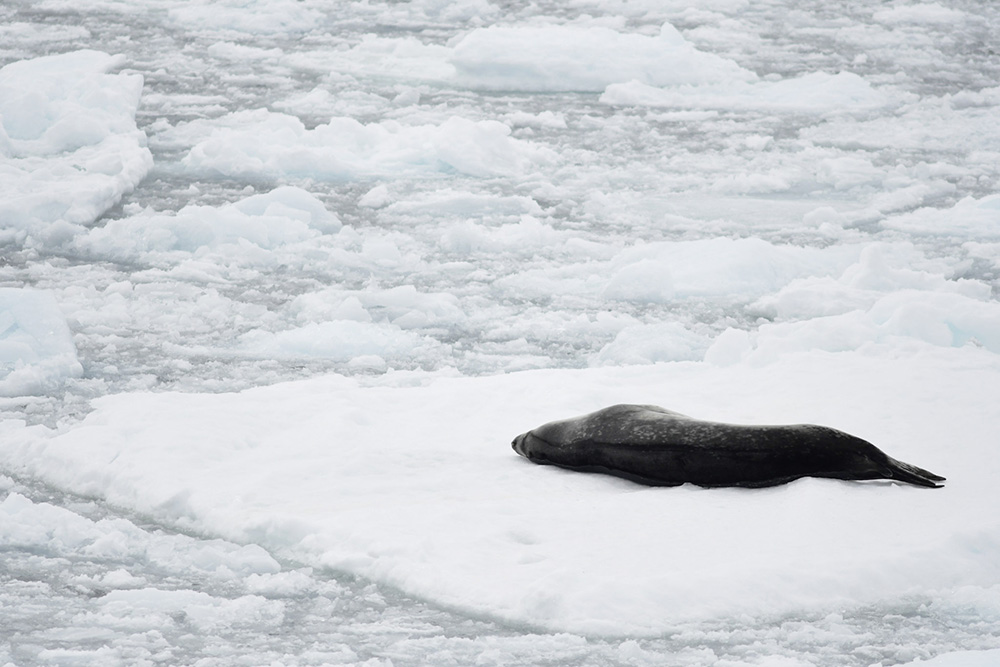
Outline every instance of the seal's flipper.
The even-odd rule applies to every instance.
[[[941,488],[942,485],[935,483],[945,481],[946,478],[942,477],[923,469],[892,458],[887,456],[887,477],[893,479],[917,485],[933,488]]]

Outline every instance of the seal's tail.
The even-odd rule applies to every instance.
[[[943,485],[937,483],[947,479],[923,469],[892,458],[888,456],[886,464],[887,469],[886,474],[888,478],[921,486],[933,488],[939,488]]]

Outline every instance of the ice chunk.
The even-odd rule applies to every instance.
[[[317,323],[310,323],[298,328],[273,333],[261,330],[254,330],[240,337],[239,351],[253,356],[285,359],[306,358],[321,358],[345,362],[361,356],[378,356],[384,358],[409,358],[426,352],[426,348],[441,345],[431,339],[406,331],[394,324],[380,323],[344,319]]]
[[[135,259],[153,253],[194,252],[200,249],[250,244],[262,249],[272,249],[318,236],[324,232],[337,232],[342,224],[314,195],[298,187],[284,186],[219,207],[201,206],[188,206],[173,214],[144,212],[131,217],[111,220],[103,227],[93,229],[75,241],[74,247],[87,254],[117,259]],[[240,254],[246,256],[254,254],[244,249]]]
[[[1000,664],[1000,649],[988,649],[979,651],[956,651],[942,654],[928,660],[917,660],[899,667],[991,667]]]
[[[521,214],[539,214],[543,211],[536,201],[529,197],[514,195],[503,196],[485,193],[470,192],[445,188],[411,197],[391,204],[387,212],[423,223],[430,222],[443,216],[456,217],[465,220],[472,218],[504,218]]]
[[[565,243],[568,234],[558,231],[530,215],[522,215],[519,222],[502,225],[492,228],[468,220],[451,226],[442,236],[441,245],[449,251],[464,254],[473,254],[481,252],[505,252],[528,255],[536,254],[539,249]]]
[[[0,114],[5,132],[11,141],[17,156],[59,154],[97,143],[112,134],[126,133],[135,129],[133,117],[142,87],[142,77],[137,75],[109,75],[105,73],[124,65],[124,57],[89,50],[14,62],[0,69]]]
[[[308,31],[316,27],[323,16],[320,12],[297,0],[196,0],[179,7],[171,8],[168,12],[170,19],[184,26],[197,30],[230,30],[254,34],[296,33]]]
[[[453,50],[446,45],[426,44],[414,37],[384,37],[368,34],[362,37],[360,42],[349,49],[322,50],[318,49],[285,54],[283,61],[300,69],[324,73],[335,72],[358,77],[392,78],[404,85],[411,86],[415,83],[425,82],[429,83],[450,81],[454,78],[455,68],[447,61]],[[342,113],[351,111],[321,90],[315,90],[307,96],[311,99],[301,99],[295,106],[303,109],[306,105],[340,109]],[[375,105],[385,107],[388,101],[385,97],[355,90],[346,92],[347,98],[356,112],[362,99],[365,106]],[[419,91],[410,87],[411,94]]]
[[[814,317],[805,320],[762,325],[757,333],[753,358],[767,360],[789,353],[810,350],[844,351],[862,348],[873,343],[885,345],[902,340],[917,341],[930,346],[957,347],[968,345],[984,348],[994,353],[1000,353],[1000,303],[984,301],[945,291],[901,290],[878,298],[869,308],[850,310],[841,314]]]
[[[920,235],[965,238],[972,240],[1000,239],[1000,194],[993,194],[978,199],[971,197],[964,198],[948,209],[926,208],[888,218],[882,222],[883,226]]]
[[[234,204],[233,208],[249,216],[267,219],[282,218],[301,221],[311,228],[325,232],[337,232],[342,226],[336,214],[330,212],[316,196],[300,188],[291,186],[282,186],[264,194],[253,195]]]
[[[320,321],[328,319],[349,320],[364,322],[378,321],[390,323],[404,329],[431,327],[448,327],[462,323],[466,319],[457,297],[448,293],[433,293],[421,292],[411,285],[403,285],[398,287],[382,290],[370,288],[364,291],[349,291],[333,288],[296,297],[291,307],[300,322]]]
[[[143,83],[141,75],[107,73],[123,64],[124,57],[86,50],[12,63],[0,69],[0,156],[8,158],[0,162],[0,218],[23,241],[28,233],[36,237],[36,242],[58,244],[81,230],[80,225],[89,224],[133,189],[153,165],[144,134],[135,126],[135,116]]]
[[[369,208],[376,209],[384,207],[393,201],[387,188],[383,183],[374,187],[359,199],[358,206],[365,208]]]
[[[70,330],[53,295],[49,292],[31,289],[0,288],[0,396],[13,396],[54,392],[66,378],[81,376],[83,369],[78,359]]]
[[[757,76],[730,60],[697,49],[686,40],[667,22],[658,36],[624,33],[598,26],[551,25],[547,26],[492,26],[472,31],[455,45],[451,60],[456,69],[458,83],[473,88],[491,90],[564,91],[603,91],[609,84],[634,80],[655,86],[724,82],[753,81]]]
[[[912,290],[922,290],[961,295],[987,303],[990,298],[990,287],[982,282],[967,280],[948,280],[939,273],[912,269],[907,265],[921,261],[921,255],[909,244],[886,245],[872,244],[864,247],[857,263],[848,266],[839,277],[815,275],[794,280],[781,289],[758,300],[751,308],[767,316],[784,320],[797,320],[841,314],[858,309],[868,309],[888,293]]]
[[[86,27],[79,25],[12,21],[8,19],[0,27],[0,44],[3,44],[5,49],[12,49],[16,46],[46,49],[50,43],[69,43],[75,41],[89,41],[93,38],[92,34]]]
[[[872,87],[866,80],[855,74],[844,72],[834,75],[817,72],[795,78],[772,82],[736,80],[720,84],[714,83],[660,87],[638,80],[609,85],[600,98],[603,103],[619,106],[643,106],[718,109],[751,109],[778,112],[809,112],[818,113],[835,111],[867,109],[883,106],[891,100],[888,95]]]
[[[620,252],[610,263],[611,275],[603,295],[612,299],[659,303],[665,303],[677,298],[706,297],[754,298],[778,289],[799,276],[839,273],[855,259],[860,249],[849,246],[835,247],[826,250],[797,246],[772,244],[757,238],[737,239],[716,238],[687,242],[665,242],[635,245]]]
[[[756,339],[758,352],[765,355],[804,349],[844,350],[857,348],[867,343],[883,343],[895,337],[919,340],[932,345],[947,346],[977,345],[1000,353],[1000,305],[991,299],[991,286],[975,280],[947,280],[942,274],[908,268],[921,257],[909,244],[886,245],[872,244],[864,248],[858,262],[848,267],[840,277],[814,276],[799,279],[754,303],[751,309],[776,319],[775,323],[761,326]]]
[[[848,150],[883,148],[894,150],[947,151],[964,156],[965,162],[951,162],[947,165],[922,164],[923,180],[934,174],[935,167],[948,169],[943,175],[953,178],[957,174],[968,173],[977,176],[990,172],[1000,146],[1000,124],[996,123],[996,105],[999,101],[997,88],[985,88],[974,92],[962,91],[953,95],[902,100],[908,102],[896,114],[878,114],[871,118],[855,118],[847,116],[830,119],[824,123],[803,128],[800,137],[816,144],[844,148]]]
[[[291,177],[336,181],[387,176],[405,177],[438,172],[485,176],[511,174],[530,169],[534,163],[545,163],[555,156],[551,150],[511,137],[509,127],[497,121],[474,121],[455,116],[438,125],[403,125],[395,121],[367,124],[345,117],[338,117],[309,131],[297,117],[261,109],[231,114],[215,121],[196,121],[175,130],[175,139],[195,142],[182,164],[196,172],[233,177],[273,179]]]
[[[207,633],[233,627],[250,627],[255,629],[280,627],[284,617],[284,606],[281,602],[254,595],[246,595],[230,599],[215,597],[201,591],[145,588],[132,590],[114,590],[103,597],[93,618],[83,618],[81,622],[97,622],[112,628],[143,626],[169,626],[181,618],[197,631]]]
[[[967,20],[970,16],[961,10],[944,7],[939,3],[916,3],[914,4],[900,4],[873,12],[872,18],[877,22],[891,24],[940,25],[947,27]]]
[[[688,329],[675,321],[654,324],[630,326],[620,331],[612,342],[603,347],[591,361],[592,365],[611,365],[644,364],[668,361],[686,361],[701,360],[710,342],[708,338]]]

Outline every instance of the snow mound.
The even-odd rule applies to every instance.
[[[560,25],[530,27],[516,26],[494,26],[473,30],[455,45],[450,60],[456,70],[456,81],[473,89],[544,91],[602,91],[610,84],[634,79],[655,86],[744,81],[754,81],[756,76],[730,60],[697,49],[685,40],[673,26],[666,22],[657,37],[623,33],[603,27]]]
[[[108,72],[123,65],[125,58],[91,50],[84,50],[11,63],[0,70],[0,180],[0,218],[5,223],[0,238],[23,241],[28,233],[54,245],[80,230],[80,226],[92,222],[134,188],[153,165],[144,133],[136,128],[135,116],[144,80],[140,75]]]
[[[0,288],[0,396],[8,397],[35,394],[42,394],[56,391],[66,378],[81,376],[83,370],[77,356],[71,333],[54,297],[48,292],[30,289]]]

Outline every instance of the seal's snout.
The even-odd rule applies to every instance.
[[[528,436],[527,432],[516,437],[512,442],[512,447],[515,452],[522,456],[528,457],[525,449],[525,442]]]

